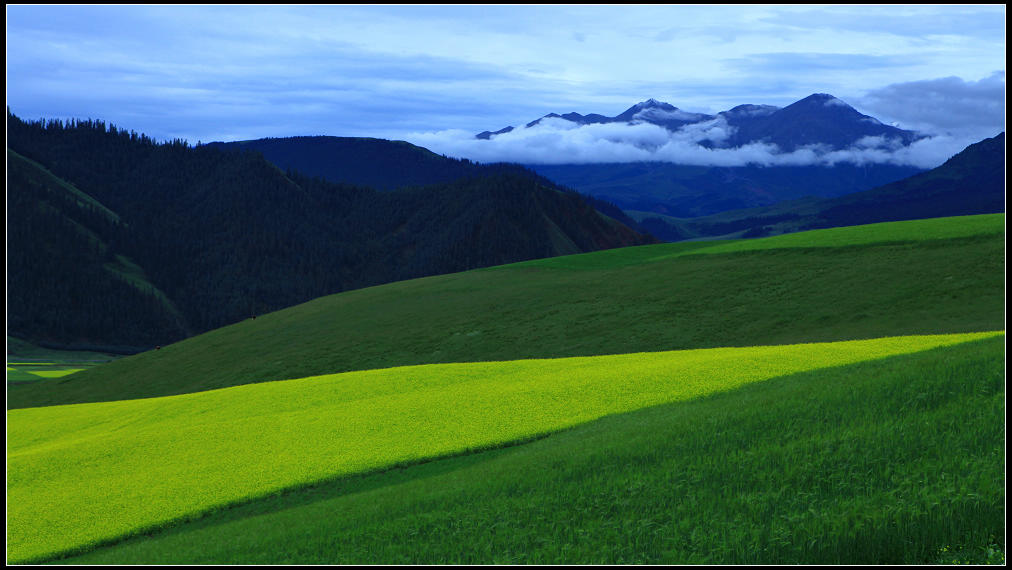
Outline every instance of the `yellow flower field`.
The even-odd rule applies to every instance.
[[[284,489],[325,479],[509,442],[573,426],[607,415],[701,396],[792,373],[930,349],[1002,334],[1001,332],[879,338],[870,340],[776,346],[707,349],[539,360],[410,366],[254,384],[169,397],[8,410],[8,562],[19,562],[99,542]]]

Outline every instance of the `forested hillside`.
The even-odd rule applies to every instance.
[[[295,170],[307,175],[326,179],[332,181],[366,186],[380,190],[393,190],[407,186],[416,186],[450,182],[465,176],[481,174],[481,166],[466,160],[451,160],[418,146],[402,141],[357,137],[313,136],[270,138],[232,142],[212,142],[207,145],[225,149],[242,149],[260,152],[267,160],[285,170]]]
[[[183,336],[188,332],[175,308],[132,261],[121,253],[131,231],[118,216],[85,194],[54,176],[39,165],[7,149],[7,251],[8,331],[46,331],[50,335],[82,348],[100,344],[122,352],[157,343],[165,335]],[[125,321],[122,315],[134,315]]]
[[[189,145],[180,140],[164,143],[93,120],[26,122],[8,112],[8,148],[24,159],[19,175],[8,177],[8,219],[21,224],[8,245],[9,335],[40,343],[62,347],[147,348],[331,293],[403,279],[517,261],[650,242],[649,238],[598,212],[584,198],[518,166],[502,165],[475,167],[475,174],[451,182],[387,192],[282,171],[257,152]],[[44,206],[61,195],[53,188],[72,188],[84,206]],[[113,281],[134,289],[117,293]],[[91,250],[82,235],[93,235]],[[44,189],[31,180],[49,180]]]

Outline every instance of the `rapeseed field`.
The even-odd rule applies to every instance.
[[[517,361],[421,365],[310,377],[166,397],[8,410],[8,562],[26,562],[75,551],[245,501],[340,476],[375,471],[469,451],[495,447],[576,426],[606,416],[673,402],[686,401],[785,375],[852,364],[1000,335],[995,332],[895,337],[826,343],[724,348]]]
[[[175,525],[54,562],[72,564],[498,564],[1003,564],[1005,524],[1004,334],[981,340],[780,377],[693,399],[614,414],[533,441],[374,473],[341,477],[211,513],[199,520]]]

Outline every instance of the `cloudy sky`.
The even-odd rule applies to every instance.
[[[789,6],[542,5],[150,6],[8,5],[6,9],[7,105],[19,118],[96,118],[161,139],[183,138],[192,142],[303,135],[366,136],[407,140],[445,154],[483,160],[554,161],[651,159],[640,142],[668,135],[647,129],[603,133],[549,125],[535,137],[474,141],[474,133],[524,124],[549,112],[614,115],[650,97],[686,110],[711,114],[745,103],[785,106],[812,93],[830,93],[881,121],[933,135],[908,160],[930,167],[970,143],[1005,130],[1005,5]],[[682,149],[681,139],[668,145],[664,160],[677,160]]]

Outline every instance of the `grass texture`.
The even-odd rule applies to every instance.
[[[76,564],[294,564],[682,564],[905,564],[1003,561],[1004,557],[1004,335],[972,342],[786,376],[703,397],[606,417],[525,445],[451,458],[363,476],[343,478],[211,514],[204,518],[61,561]]]
[[[83,547],[225,505],[339,475],[356,473],[497,445],[567,428],[604,416],[663,403],[686,400],[786,374],[841,365],[963,342],[997,333],[975,333],[782,346],[728,348],[528,361],[431,365],[356,372],[253,385],[170,397],[8,411],[8,561],[21,562]]]

